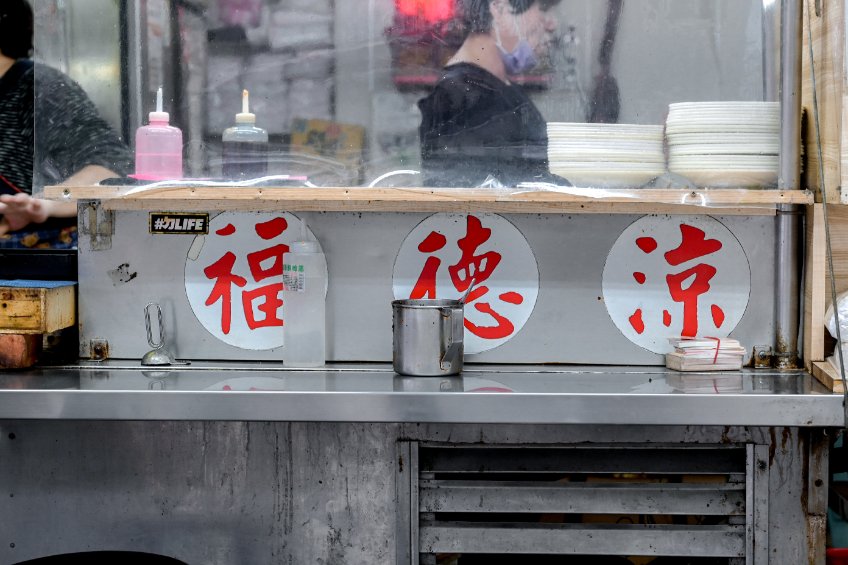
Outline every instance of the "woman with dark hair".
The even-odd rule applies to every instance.
[[[29,57],[33,47],[33,13],[28,0],[0,0],[0,247],[75,247],[76,203],[51,201],[32,197],[33,187],[60,183],[93,184],[103,179],[128,173],[132,163],[131,154],[112,129],[99,115],[96,108],[79,85],[57,70],[32,62]]]
[[[424,183],[429,186],[478,186],[490,177],[509,187],[524,181],[564,181],[548,173],[546,123],[532,101],[510,78],[532,69],[547,52],[558,23],[550,10],[560,0],[459,0],[467,36],[455,55],[450,59],[432,93],[418,103],[423,118],[419,129]]]

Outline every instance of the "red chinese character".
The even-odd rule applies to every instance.
[[[717,272],[716,268],[706,263],[701,263],[678,273],[673,273],[666,276],[666,281],[672,300],[683,304],[683,328],[680,335],[692,337],[696,336],[698,331],[698,307],[699,297],[710,290],[710,282]],[[707,239],[703,230],[681,223],[680,228],[682,239],[680,245],[664,254],[665,261],[672,267],[715,253],[723,247],[719,240]],[[651,253],[659,246],[652,237],[641,237],[636,240],[636,244],[646,255]],[[638,334],[642,334],[645,330],[642,310],[638,308],[628,320]],[[724,320],[724,314],[720,307],[711,305],[712,316],[716,327],[720,327]],[[662,319],[663,326],[670,327],[672,320],[669,310],[663,310]],[[648,279],[644,273],[634,272],[633,277],[641,286]],[[685,289],[683,283],[694,277]]]
[[[701,295],[707,293],[710,289],[709,283],[718,271],[714,266],[705,263],[701,263],[679,273],[673,273],[666,276],[666,280],[672,300],[683,304],[683,328],[680,335],[691,337],[698,336],[698,302]],[[714,253],[722,249],[722,244],[719,240],[706,239],[704,231],[682,223],[680,229],[682,237],[681,244],[676,248],[664,254],[664,258],[669,265],[676,266]],[[694,280],[684,289],[683,283],[694,276]]]
[[[282,276],[283,270],[283,254],[289,251],[289,246],[284,244],[279,244],[268,248],[248,254],[247,258],[252,277],[257,282],[273,276]],[[273,263],[267,268],[262,266],[262,263],[268,259],[273,259]]]
[[[246,323],[251,330],[263,327],[283,326],[283,320],[278,317],[278,312],[283,303],[280,294],[283,290],[283,283],[274,283],[251,290],[242,292],[242,302]],[[283,276],[283,255],[289,251],[289,246],[285,244],[278,244],[268,248],[247,254],[247,259],[251,274],[256,283],[268,278]],[[259,237],[265,240],[270,240],[281,235],[288,227],[287,221],[281,216],[268,221],[256,224],[255,231]],[[254,312],[253,301],[259,298],[264,298],[257,309],[266,315],[263,319],[257,320]],[[263,263],[269,259],[273,259],[272,265],[263,268]]]
[[[265,240],[269,240],[282,234],[288,227],[287,221],[283,217],[278,217],[266,222],[262,222],[255,225],[255,231],[259,237]]]
[[[223,334],[228,334],[231,327],[231,286],[245,287],[247,280],[233,273],[232,270],[237,257],[231,252],[227,252],[217,261],[204,269],[204,273],[210,280],[215,279],[214,285],[205,303],[209,307],[220,299],[222,300],[221,324]]]
[[[465,327],[473,334],[485,339],[502,339],[507,337],[512,334],[515,330],[514,324],[507,318],[495,311],[487,301],[474,304],[474,307],[477,311],[490,316],[496,321],[496,325],[492,326],[478,326],[466,319],[464,322]],[[507,292],[498,296],[502,301],[515,304],[521,304],[523,301],[523,296],[516,292]],[[484,286],[475,288],[468,296],[467,304],[488,293],[489,288]]]
[[[283,320],[277,316],[278,309],[283,305],[283,301],[279,296],[283,289],[283,283],[277,283],[260,287],[256,289],[242,292],[242,301],[247,325],[251,330],[263,327],[268,327],[283,326]],[[254,314],[253,301],[258,298],[264,298],[264,301],[258,306],[258,310],[265,314],[264,319],[257,320]]]
[[[457,264],[447,267],[454,288],[461,293],[466,292],[473,280],[475,287],[466,299],[467,306],[475,302],[474,307],[477,311],[492,317],[496,323],[491,326],[476,325],[466,319],[464,325],[472,334],[485,339],[502,339],[511,335],[515,330],[514,324],[507,318],[494,310],[489,302],[476,302],[489,292],[489,288],[481,283],[489,279],[502,259],[501,254],[491,251],[476,256],[477,249],[491,237],[491,229],[483,227],[479,219],[471,215],[467,217],[467,234],[456,243],[462,254]],[[438,270],[442,262],[438,257],[430,255],[427,259],[420,275],[410,294],[411,299],[436,298],[436,282]],[[430,254],[443,249],[447,242],[445,236],[435,231],[429,234],[417,247],[420,252]],[[516,304],[521,304],[525,298],[517,292],[506,292],[498,296],[502,302]]]
[[[467,218],[467,230],[466,235],[456,243],[462,252],[460,259],[456,264],[448,268],[454,287],[460,292],[464,292],[471,284],[473,279],[475,285],[479,285],[486,281],[497,267],[502,258],[499,253],[492,251],[476,256],[475,254],[479,246],[488,241],[491,235],[491,229],[483,227],[479,219],[469,214]]]
[[[676,302],[683,303],[683,314],[684,320],[681,335],[689,337],[694,337],[698,335],[698,304],[699,296],[709,291],[710,287],[709,283],[717,271],[715,267],[703,263],[679,273],[667,275],[666,279],[671,297]],[[687,288],[683,289],[683,283],[694,275],[695,278]]]
[[[252,330],[262,327],[283,326],[283,320],[278,317],[278,310],[283,304],[280,294],[283,289],[282,283],[273,283],[250,290],[242,291],[241,301],[247,326]],[[205,269],[204,274],[210,279],[217,279],[205,305],[210,306],[220,299],[222,303],[221,325],[223,334],[227,334],[231,331],[232,311],[232,284],[241,288],[246,286],[248,280],[232,272],[237,257],[231,252],[227,252],[216,262]],[[268,278],[283,276],[283,255],[290,250],[286,244],[278,244],[267,248],[247,254],[247,261],[254,282],[259,282]],[[261,239],[268,240],[280,236],[289,226],[284,218],[278,217],[255,225],[255,232]],[[221,236],[228,236],[235,233],[236,229],[231,223],[215,232]],[[263,319],[257,319],[254,310],[254,302],[263,298],[257,309],[265,315]],[[268,260],[272,260],[271,265],[264,266]]]
[[[697,228],[681,223],[680,228],[682,239],[681,244],[676,248],[664,254],[664,256],[668,264],[672,266],[677,266],[685,262],[693,260],[719,251],[722,247],[722,243],[718,240],[709,240],[705,239],[705,232]]]
[[[421,274],[410,295],[410,299],[421,299],[426,297],[432,299],[436,298],[436,277],[441,261],[438,257],[430,256],[426,261]],[[423,253],[433,253],[443,248],[446,244],[446,240],[445,236],[437,232],[433,231],[426,237],[418,247],[419,251]]]

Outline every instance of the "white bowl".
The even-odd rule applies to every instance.
[[[693,109],[697,110],[706,109],[718,109],[727,110],[732,109],[749,110],[764,109],[779,110],[780,106],[780,102],[750,101],[690,101],[688,102],[678,102],[669,104],[669,111],[680,109]]]
[[[602,124],[568,123],[548,122],[547,127],[548,138],[563,137],[573,139],[629,139],[633,140],[644,139],[663,139],[663,125],[617,124]]]
[[[601,170],[584,170],[569,168],[560,168],[551,166],[550,171],[565,178],[578,187],[593,187],[612,188],[639,187],[649,182],[664,173],[664,170],[651,171]]]
[[[708,125],[717,124],[733,124],[753,126],[768,126],[772,127],[779,126],[780,120],[779,116],[769,117],[721,114],[723,115],[716,115],[682,116],[669,115],[666,120],[665,125],[685,125],[704,124]]]
[[[551,167],[566,168],[575,170],[594,171],[610,171],[614,172],[623,171],[652,172],[660,171],[664,173],[665,167],[665,163],[637,162],[611,161],[577,161],[569,160],[555,159],[548,162]]]
[[[662,131],[662,124],[655,124],[597,123],[567,122],[547,122],[547,127],[549,130],[572,131],[587,131],[610,132],[642,132],[649,133]]]
[[[771,144],[695,144],[673,145],[669,145],[669,156],[714,155],[771,155],[775,156],[779,154],[779,143]]]
[[[722,188],[761,188],[776,185],[778,178],[778,171],[737,170],[713,170],[681,168],[674,168],[670,167],[670,171],[685,177],[701,187]]]
[[[694,134],[727,133],[762,134],[779,134],[779,125],[728,123],[716,123],[708,124],[704,123],[692,124],[683,123],[685,124],[668,124],[666,128],[666,135],[670,137],[677,134]]]
[[[720,132],[716,133],[702,132],[694,133],[681,133],[671,134],[667,136],[667,142],[669,146],[689,144],[779,144],[779,132],[763,133],[729,132]]]
[[[779,108],[719,108],[702,107],[698,108],[669,108],[668,116],[692,117],[713,116],[731,116],[752,117],[754,116],[766,118],[779,117],[780,113]]]
[[[575,147],[596,150],[605,150],[609,149],[624,150],[662,150],[663,145],[661,137],[654,140],[612,139],[598,139],[594,138],[586,139],[548,137],[548,147]]]
[[[665,138],[664,133],[637,134],[613,134],[584,132],[569,134],[559,134],[555,132],[548,132],[548,141],[576,142],[599,143],[644,143],[648,144],[657,143],[662,144]]]
[[[669,156],[669,165],[676,167],[683,166],[696,168],[699,167],[710,168],[717,167],[740,168],[748,167],[762,169],[774,168],[776,171],[779,166],[779,157],[774,155],[696,155],[692,156]]]
[[[567,162],[576,162],[583,161],[596,162],[600,161],[605,162],[626,162],[665,163],[665,157],[661,151],[617,151],[613,150],[592,152],[594,151],[582,151],[578,149],[572,150],[564,150],[549,147],[547,152],[549,160],[557,160]]]

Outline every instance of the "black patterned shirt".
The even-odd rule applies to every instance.
[[[100,165],[122,175],[129,173],[132,166],[131,153],[114,131],[99,115],[96,108],[79,85],[58,70],[26,60],[19,60],[0,79],[0,192],[7,193],[21,192],[32,193],[33,188],[61,182],[88,165]]]

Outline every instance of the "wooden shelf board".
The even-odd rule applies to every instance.
[[[274,187],[160,187],[134,192],[134,187],[92,186],[53,186],[45,188],[45,197],[52,199],[100,200],[106,209],[125,210],[166,209],[171,210],[256,210],[285,208],[294,211],[451,212],[471,211],[513,213],[642,213],[773,215],[778,204],[812,204],[813,196],[808,191],[786,190],[703,189],[699,190],[656,189],[576,189],[572,191],[472,189],[410,187],[406,188],[330,187],[312,188]]]
[[[844,384],[840,376],[835,368],[828,360],[812,362],[812,375],[826,387],[834,393],[842,394],[844,391]]]

